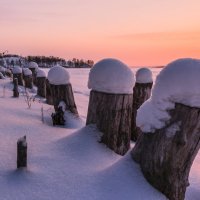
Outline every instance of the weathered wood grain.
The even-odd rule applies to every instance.
[[[111,149],[115,151],[117,154],[124,155],[128,151],[130,147],[131,131],[131,126],[132,104],[132,98],[133,98],[132,94],[110,94],[101,92],[93,91],[93,89],[90,93],[90,97],[88,111],[86,124],[96,124],[98,129],[103,133],[101,140],[104,143]]]
[[[174,110],[169,111],[171,118],[168,124],[163,128],[154,132],[156,133],[142,133],[139,137],[137,141],[135,146],[132,151],[132,156],[134,160],[140,164],[143,173],[146,179],[156,188],[167,196],[171,200],[184,200],[186,188],[189,184],[188,178],[190,169],[200,147],[200,108],[193,108],[177,103]]]
[[[136,83],[133,89],[133,105],[132,114],[131,131],[131,139],[134,141],[136,141],[141,131],[140,130],[136,125],[136,121],[137,111],[142,104],[149,98],[151,94],[151,90],[153,83]]]

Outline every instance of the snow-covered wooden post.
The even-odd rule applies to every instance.
[[[77,108],[75,102],[71,84],[70,81],[70,76],[67,70],[63,67],[57,65],[51,68],[48,73],[48,79],[50,83],[51,94],[53,99],[53,104],[56,112],[58,110],[58,106],[60,102],[60,101],[64,101],[66,105],[66,109],[75,114],[78,114]]]
[[[22,86],[23,86],[22,70],[22,68],[18,66],[14,66],[13,70],[12,68],[13,78],[13,82],[16,77],[18,80],[18,84]]]
[[[13,91],[13,97],[19,97],[18,84],[18,80],[16,77],[13,82],[14,86]]]
[[[136,141],[141,131],[136,125],[136,119],[137,111],[142,104],[150,97],[151,93],[151,89],[153,84],[152,73],[150,69],[146,68],[140,68],[136,73],[136,83],[133,89],[133,105],[132,116],[131,135],[131,139],[134,141]]]
[[[46,96],[46,74],[43,70],[39,69],[37,72],[37,82],[36,80],[38,89],[37,91],[37,95],[38,95],[45,98]]]
[[[38,68],[38,64],[35,62],[29,62],[28,67],[32,72],[33,81],[34,85],[37,85],[37,78],[36,77]]]
[[[200,78],[200,61],[193,59],[180,59],[171,63],[164,68],[157,77],[155,85],[152,92],[152,97],[139,108],[136,120],[137,126],[141,127],[142,133],[138,139],[135,146],[132,151],[132,156],[134,160],[140,164],[143,173],[146,179],[156,188],[166,195],[171,200],[184,200],[186,188],[189,184],[188,176],[189,176],[190,169],[200,147]]]
[[[50,84],[48,79],[46,79],[46,103],[50,105],[53,105],[53,97],[51,91]]]
[[[26,136],[23,137],[18,139],[17,144],[17,168],[26,167],[27,167],[27,147]]]
[[[24,77],[25,87],[28,88],[32,89],[33,87],[33,80],[32,71],[30,69],[26,68],[25,67],[23,71]]]
[[[131,126],[132,104],[133,92],[134,80],[134,76],[132,72],[125,64],[118,60],[114,59],[103,59],[94,65],[90,72],[89,77],[88,86],[91,90],[90,95],[88,111],[86,124],[96,124],[97,127],[103,134],[101,138],[101,142],[105,143],[108,147],[118,154],[123,155],[128,151],[130,147],[131,133]]]

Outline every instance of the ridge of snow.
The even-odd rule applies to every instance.
[[[152,73],[150,69],[148,68],[141,68],[137,70],[136,75],[136,82],[139,83],[151,83],[153,82]]]
[[[53,67],[49,70],[48,75],[48,77],[47,77],[50,83],[54,85],[60,85],[69,84],[70,82],[70,77],[69,73],[64,67],[57,65]]]
[[[159,74],[156,79],[155,85],[152,91],[152,95],[149,100],[144,103],[137,111],[136,123],[138,127],[140,127],[143,132],[155,132],[156,129],[160,129],[164,127],[170,118],[168,111],[175,108],[175,103],[180,103],[192,107],[196,107],[200,108],[200,60],[189,58],[183,58],[174,61],[168,64]]]
[[[130,68],[127,65],[116,59],[111,58],[107,58],[99,61],[92,67],[89,74],[88,87],[88,88],[96,91],[109,93],[118,94],[132,94],[134,85],[135,84],[134,75]]]

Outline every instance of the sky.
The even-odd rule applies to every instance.
[[[24,56],[29,55],[35,55],[56,56],[68,59],[76,58],[91,59],[96,62],[101,59],[110,57],[119,59],[130,66],[142,66],[165,65],[175,59],[185,57],[200,58],[200,0],[0,0],[0,53],[6,51]]]

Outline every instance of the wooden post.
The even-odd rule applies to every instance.
[[[53,104],[56,112],[58,110],[58,106],[61,101],[64,101],[66,105],[66,110],[68,110],[74,114],[78,114],[77,108],[75,102],[73,93],[71,84],[69,82],[68,84],[62,85],[56,85],[50,84],[50,87],[53,100]]]
[[[107,145],[107,146],[118,154],[123,155],[128,151],[130,147],[131,131],[131,124],[132,106],[132,102],[133,94],[110,94],[102,92],[99,92],[91,90],[90,95],[88,111],[86,125],[92,124],[96,124],[98,129],[103,133],[103,137],[102,135],[101,141]]]
[[[132,114],[131,131],[131,139],[134,141],[136,141],[141,132],[139,128],[136,125],[136,121],[137,111],[142,104],[149,98],[151,94],[151,90],[153,83],[137,83],[137,81],[133,89],[133,107]]]
[[[18,80],[19,79],[15,78],[13,83],[14,83],[13,93],[13,97],[19,97],[18,84]]]
[[[33,87],[33,79],[32,75],[24,75],[24,77],[25,87],[28,88],[32,89]]]
[[[18,84],[22,86],[24,85],[23,82],[22,73],[14,73],[13,76],[13,82],[16,77],[18,80]]]
[[[197,154],[200,147],[200,108],[194,108],[177,103],[176,102],[174,110],[169,111],[171,118],[168,124],[163,128],[155,131],[155,133],[142,133],[138,139],[135,146],[132,151],[132,156],[134,160],[140,164],[143,173],[146,179],[156,188],[167,196],[171,200],[184,200],[186,188],[189,184],[188,178],[191,166]]]
[[[37,77],[37,88],[38,86],[37,95],[38,95],[45,98],[46,96],[46,77]]]
[[[49,81],[48,80],[47,78],[46,81],[46,103],[50,105],[53,105],[53,98],[51,90]]]
[[[36,68],[29,67],[29,68],[32,72],[33,82],[34,85],[37,85],[37,80],[36,76],[37,72],[36,74]]]
[[[17,168],[26,167],[27,167],[27,147],[26,136],[23,137],[19,139],[18,138],[17,145]]]

